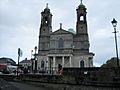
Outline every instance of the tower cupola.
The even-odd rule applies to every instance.
[[[48,7],[48,2],[46,5],[46,9],[45,7],[44,11],[41,12],[41,26],[40,27],[41,31],[40,29],[41,33],[41,34],[45,34],[45,32],[48,36],[52,31],[52,15],[49,8]]]
[[[87,23],[86,14],[87,14],[86,10],[87,10],[85,6],[84,4],[83,6],[82,0],[81,1],[81,2],[77,9],[76,8],[77,14],[77,19],[76,28],[77,34],[87,34]]]
[[[46,5],[46,9],[45,7],[44,12],[49,12],[50,14],[50,10],[48,6],[48,2]]]
[[[81,2],[77,9],[76,8],[77,14],[77,21],[82,21],[86,22],[86,12],[87,14],[86,10],[87,10],[85,6],[84,4],[83,6],[82,0],[81,1]]]

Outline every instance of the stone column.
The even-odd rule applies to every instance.
[[[53,56],[53,68],[55,68],[56,60],[55,62],[55,58],[57,57]]]
[[[48,70],[49,64],[48,65],[49,61],[48,63],[49,57],[47,57],[46,64],[46,70]]]
[[[52,69],[53,65],[53,57],[51,55],[49,58],[49,71],[51,75],[52,73],[53,67]]]
[[[64,56],[62,56],[62,67],[64,67]]]
[[[57,57],[53,56],[53,62],[52,71],[53,69],[52,74],[55,74],[55,67],[56,63],[55,58]]]
[[[33,65],[33,69],[35,72],[35,60],[32,62],[34,63]]]
[[[69,61],[70,67],[72,67],[71,60],[71,56],[69,56]]]

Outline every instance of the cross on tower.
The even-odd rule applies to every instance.
[[[48,8],[48,2],[46,5],[46,8]]]
[[[82,5],[82,1],[84,0],[80,0],[80,1]]]

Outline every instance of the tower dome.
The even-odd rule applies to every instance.
[[[45,7],[44,12],[50,12],[50,10],[48,6],[48,2],[46,5],[46,9]]]
[[[82,3],[82,0],[81,1],[80,5],[77,7],[80,9],[86,9],[85,5]]]
[[[73,33],[74,35],[76,33],[73,28],[69,28],[68,31]]]

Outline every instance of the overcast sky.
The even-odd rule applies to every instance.
[[[29,60],[31,56],[31,50],[36,46],[38,46],[38,40],[40,23],[41,19],[40,14],[42,10],[46,7],[46,3],[48,3],[50,8],[53,15],[53,20],[52,27],[53,31],[59,29],[59,23],[63,23],[63,28],[67,30],[72,27],[75,31],[76,29],[76,9],[79,4],[80,4],[80,0],[0,0],[0,57],[9,57],[17,61],[17,49],[20,48],[23,50],[23,55],[20,60],[22,60],[27,57]],[[83,4],[87,7],[87,12],[88,28],[90,44],[90,51],[95,53],[94,62],[94,66],[99,66],[106,62],[106,60],[110,59],[110,58],[115,56],[115,48],[114,39],[113,28],[111,24],[111,20],[115,17],[118,22],[117,27],[118,32],[119,31],[118,35],[118,39],[119,57],[120,55],[120,0],[83,0]]]

